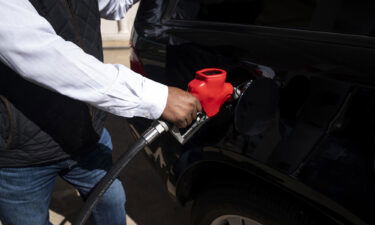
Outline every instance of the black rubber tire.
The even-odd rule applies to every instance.
[[[336,224],[329,221],[320,214],[315,211],[312,208],[292,200],[284,195],[278,193],[271,189],[257,187],[253,187],[245,188],[226,187],[228,188],[216,188],[199,194],[194,202],[192,210],[192,225],[210,225],[217,218],[224,215],[236,215],[249,218],[263,225],[311,225]]]

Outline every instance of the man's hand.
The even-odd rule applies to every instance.
[[[179,128],[184,128],[191,124],[196,118],[198,112],[202,111],[201,105],[198,99],[189,93],[180,89],[172,87],[168,87],[168,97],[166,106],[162,114],[162,118],[170,122],[171,122]]]

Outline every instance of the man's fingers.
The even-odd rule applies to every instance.
[[[202,107],[199,100],[197,98],[196,101],[196,111],[198,112],[202,112]]]
[[[191,115],[193,121],[194,120],[197,118],[197,114],[198,112],[196,108],[194,108]]]
[[[188,127],[186,126],[188,125],[186,120],[182,120],[184,121],[180,121],[174,124],[179,128],[179,129],[184,128]]]
[[[191,124],[192,123],[192,119],[190,116],[186,118],[186,119],[185,127],[183,128],[185,128]]]

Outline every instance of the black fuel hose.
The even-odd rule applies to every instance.
[[[97,184],[91,192],[86,200],[84,205],[81,209],[74,222],[73,225],[84,225],[90,216],[92,211],[98,203],[100,199],[122,171],[134,157],[137,153],[158,137],[159,137],[161,133],[168,130],[168,125],[161,121],[156,121],[131,147],[131,148],[120,156],[120,157],[112,167],[107,173]]]

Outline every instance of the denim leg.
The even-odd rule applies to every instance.
[[[44,166],[42,167],[12,168],[0,168],[0,219],[4,225],[23,225],[27,224],[34,225],[50,225],[49,220],[49,212],[48,212],[51,195],[56,178],[58,174],[58,168],[54,166]]]
[[[100,180],[112,166],[112,144],[110,136],[107,130],[104,129],[96,151],[94,151],[77,160],[70,170],[63,174],[61,174],[62,178],[73,185],[81,194],[85,198],[87,197],[90,191]],[[103,196],[92,213],[91,222],[96,225],[126,225],[125,212],[125,193],[122,184],[117,178],[114,182]]]

